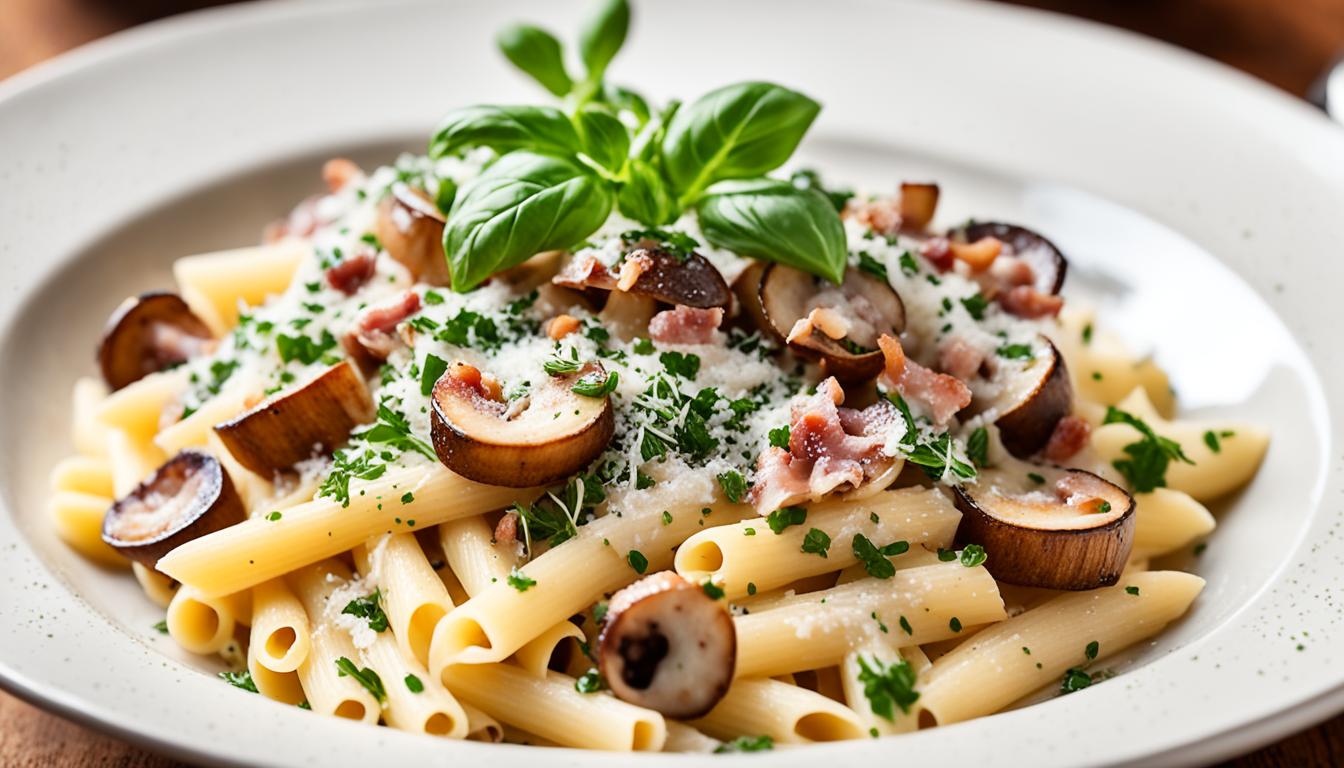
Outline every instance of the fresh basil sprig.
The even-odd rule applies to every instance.
[[[540,251],[568,248],[586,239],[604,223],[614,205],[626,216],[653,228],[673,222],[688,208],[696,211],[706,238],[715,246],[793,266],[839,283],[848,258],[844,230],[835,207],[819,192],[763,176],[788,161],[819,112],[821,105],[801,93],[767,82],[745,82],[717,89],[684,106],[674,101],[656,115],[637,92],[604,82],[606,71],[626,39],[629,23],[628,0],[604,0],[580,30],[578,52],[586,73],[581,79],[570,76],[562,42],[538,27],[518,23],[502,31],[497,41],[505,56],[563,102],[565,107],[476,105],[451,112],[441,123],[428,148],[432,158],[443,158],[473,147],[487,147],[501,155],[454,198],[443,237],[454,290],[468,291],[496,272],[514,266]]]

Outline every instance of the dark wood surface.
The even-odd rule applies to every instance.
[[[1344,0],[1004,0],[1019,4],[1082,16],[1164,39],[1248,72],[1301,97],[1331,61],[1344,52]],[[172,11],[217,4],[215,0],[0,0],[0,79],[82,43]],[[41,711],[0,692],[0,767],[25,768],[60,766],[167,768],[179,764]],[[1344,717],[1340,717],[1226,764],[1237,768],[1324,767],[1344,765]]]

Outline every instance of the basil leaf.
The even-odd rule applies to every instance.
[[[840,284],[847,262],[847,240],[840,217],[826,197],[814,190],[799,189],[789,182],[770,179],[723,182],[712,188],[697,205],[700,226],[705,236],[713,245],[745,255],[763,258],[803,270]]]
[[[446,157],[466,147],[487,146],[502,154],[521,149],[544,154],[571,156],[579,150],[579,139],[574,127],[564,113],[557,109],[549,107],[480,105],[458,109],[449,113],[441,122],[430,142],[429,155],[434,158]]]
[[[675,207],[665,183],[658,171],[649,162],[634,157],[628,163],[626,168],[629,179],[619,192],[617,203],[620,211],[623,215],[647,225],[658,226],[669,222],[675,219]]]
[[[534,79],[555,96],[563,97],[573,89],[573,81],[565,70],[561,43],[547,31],[528,24],[513,24],[501,30],[497,37],[497,43],[501,51],[514,65]]]
[[[703,190],[716,181],[760,176],[784,163],[794,151],[820,110],[820,105],[806,96],[774,84],[762,82],[745,82],[717,89],[678,111],[668,125],[663,151],[665,171],[683,206],[693,202]]]
[[[521,263],[538,252],[569,247],[591,235],[607,218],[612,206],[613,193],[606,183],[592,172],[568,160],[521,151],[502,156],[459,194],[444,230],[444,248],[448,258],[453,290],[465,293],[496,272]]]
[[[618,111],[626,111],[635,116],[640,125],[647,123],[652,115],[651,110],[647,102],[639,93],[621,86],[605,84],[602,96],[604,101]]]
[[[661,162],[661,149],[666,133],[667,124],[671,121],[681,105],[681,101],[671,100],[657,116],[651,119],[640,129],[632,143],[631,156],[652,163]]]
[[[583,153],[603,167],[615,173],[619,173],[625,165],[631,142],[629,132],[623,123],[606,109],[589,105],[583,108],[575,117]]]
[[[595,83],[600,81],[608,65],[623,45],[628,31],[630,11],[626,0],[604,0],[596,13],[586,21],[579,33],[579,47],[581,59],[588,69],[588,82]]]

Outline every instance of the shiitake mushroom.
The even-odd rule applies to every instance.
[[[513,487],[534,487],[559,481],[585,468],[608,446],[614,431],[614,412],[607,394],[596,397],[578,394],[572,388],[581,381],[598,385],[607,378],[600,366],[590,365],[573,373],[550,377],[513,402],[504,402],[495,387],[490,387],[478,369],[459,361],[440,377],[432,391],[431,431],[433,444],[441,463],[460,475],[485,484]]]
[[[217,459],[205,452],[188,449],[177,454],[131,491],[112,505],[105,516],[102,532],[102,539],[124,556],[151,569],[169,551],[187,542],[241,522],[246,517],[246,510],[232,483]]]
[[[446,219],[435,203],[422,191],[399,182],[392,185],[390,193],[379,205],[375,231],[379,241],[390,257],[399,262],[409,270],[416,281],[438,286],[450,285],[450,277],[442,243]]]
[[[997,468],[981,470],[975,483],[954,488],[954,500],[963,517],[958,531],[958,541],[982,545],[988,556],[986,566],[996,579],[1014,584],[1064,590],[1086,590],[1115,584],[1124,569],[1133,544],[1135,524],[1133,497],[1123,489],[1091,473],[1081,470],[1011,461]]]
[[[586,262],[564,269],[552,280],[555,284],[574,289],[607,293],[619,291],[650,298],[660,303],[706,309],[717,307],[728,309],[733,295],[720,272],[706,259],[698,253],[677,254],[659,247],[639,247],[627,254],[618,273],[614,274],[601,264]]]
[[[327,454],[346,442],[353,428],[373,420],[374,406],[363,378],[347,360],[330,367],[309,381],[278,393],[235,418],[214,427],[215,432],[230,452],[244,467],[265,477],[269,477],[315,455]]]
[[[995,363],[994,371],[987,382],[972,385],[977,395],[963,415],[970,416],[992,411],[1004,447],[1013,456],[1024,459],[1033,455],[1045,447],[1058,422],[1071,412],[1073,392],[1064,358],[1050,340],[1043,335],[1038,335],[1030,346],[1031,355],[1022,366],[1016,360],[999,358]]]
[[[1011,256],[1021,260],[1031,267],[1034,277],[1033,288],[1041,294],[1057,295],[1063,287],[1067,270],[1067,261],[1062,252],[1047,238],[1027,228],[1017,225],[998,222],[972,222],[949,233],[949,238],[962,242],[971,243],[990,237],[997,239],[1003,246],[1002,255]]]
[[[820,361],[824,375],[833,376],[843,384],[871,380],[882,371],[885,360],[877,342],[881,335],[899,336],[905,325],[904,304],[890,285],[851,267],[846,270],[842,284],[837,287],[803,271],[779,264],[769,264],[761,270],[756,302],[743,302],[748,316],[759,316],[764,331],[802,356]]]
[[[725,695],[734,676],[736,659],[736,627],[722,601],[713,599],[701,588],[666,570],[646,577],[613,594],[597,644],[599,669],[614,694],[622,700],[680,719],[698,718],[712,709]]]
[[[103,378],[111,390],[117,390],[148,375],[184,362],[207,348],[212,342],[212,334],[204,322],[193,313],[181,297],[172,292],[148,292],[125,300],[110,316],[97,351],[97,358]]]

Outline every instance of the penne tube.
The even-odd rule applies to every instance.
[[[856,714],[843,704],[804,688],[769,679],[738,679],[733,682],[724,698],[705,716],[689,724],[715,738],[727,741],[742,736],[768,735],[777,743],[794,744],[854,739],[864,737],[867,733]]]
[[[863,677],[865,664],[872,672],[878,672],[883,666],[905,663],[910,664],[910,673],[917,677],[919,673],[928,668],[930,663],[918,646],[895,649],[882,643],[873,643],[861,650],[849,651],[841,665],[840,672],[845,702],[854,712],[865,732],[884,736],[910,732],[917,729],[920,707],[917,700],[905,711],[893,703],[890,719],[874,711],[872,702],[865,693]]]
[[[1215,519],[1207,509],[1188,494],[1168,488],[1156,488],[1151,493],[1133,494],[1136,501],[1134,543],[1131,557],[1142,558],[1156,557],[1175,551],[1212,532],[1216,526]]]
[[[291,506],[296,502],[279,505],[273,503],[275,492],[274,484],[268,480],[242,466],[225,447],[215,432],[211,429],[206,438],[206,450],[219,461],[223,470],[229,478],[250,516],[270,514],[269,512]]]
[[[397,641],[386,632],[380,634],[362,654],[366,664],[380,676],[388,702],[383,716],[388,725],[401,730],[456,739],[466,738],[469,727],[469,718],[457,699],[412,658],[404,655]]]
[[[666,723],[659,713],[623,702],[606,693],[579,693],[573,679],[555,672],[539,678],[512,664],[468,664],[448,667],[442,671],[443,682],[454,694],[503,723],[520,728],[563,746],[614,751],[660,751],[666,739]]]
[[[101,380],[91,377],[82,377],[75,382],[72,394],[72,442],[77,452],[82,455],[94,457],[107,457],[107,447],[104,424],[97,418],[98,409],[103,401],[108,395],[107,387]]]
[[[55,492],[66,491],[78,492],[110,499],[115,496],[111,465],[107,458],[90,456],[80,454],[68,457],[59,462],[52,470],[50,476],[51,490]]]
[[[113,500],[104,497],[75,491],[61,491],[52,495],[47,502],[47,511],[57,535],[67,544],[83,555],[102,565],[125,568],[127,560],[101,538],[104,517]]]
[[[166,411],[178,401],[188,386],[188,375],[186,369],[177,368],[150,374],[108,395],[98,403],[94,414],[97,424],[104,428],[119,429],[129,434],[138,442],[149,442],[160,431]],[[181,405],[171,413],[174,421],[180,413]]]
[[[580,654],[577,644],[586,642],[586,637],[580,628],[567,619],[552,627],[519,649],[515,654],[515,663],[530,673],[543,678],[554,664],[560,665],[563,671],[570,661]]]
[[[421,665],[427,663],[431,637],[438,622],[454,607],[447,590],[427,559],[413,533],[376,537],[367,545],[356,550],[356,561],[360,572],[378,586],[382,605],[401,652]]]
[[[131,562],[132,572],[148,598],[155,604],[163,608],[167,608],[180,586],[177,582],[152,569],[137,562]]]
[[[722,745],[721,741],[712,737],[689,725],[677,721],[666,720],[667,737],[663,747],[663,752],[712,754]]]
[[[437,627],[431,644],[430,671],[437,674],[450,664],[474,664],[503,660],[554,625],[583,610],[600,595],[630,583],[642,575],[630,565],[632,551],[647,561],[643,573],[653,573],[671,564],[674,547],[702,525],[706,527],[736,521],[749,512],[749,507],[724,504],[714,508],[680,507],[668,513],[669,523],[658,513],[603,517],[581,528],[578,535],[532,560],[520,570],[534,582],[523,592],[505,582],[494,584],[450,612]]]
[[[256,645],[251,645],[248,652],[247,667],[258,693],[270,699],[292,705],[298,705],[306,699],[297,671],[276,671],[260,663],[256,653]]]
[[[503,582],[518,560],[517,544],[495,543],[493,530],[482,516],[478,515],[444,523],[438,529],[441,545],[448,565],[468,595],[478,594],[494,583]]]
[[[489,743],[500,743],[503,738],[503,727],[499,722],[481,710],[467,703],[462,702],[463,709],[467,716],[468,724],[467,740],[478,741]]]
[[[195,314],[200,317],[217,337],[222,336],[238,322],[240,303],[253,306],[262,303],[269,295],[281,293],[288,287],[300,263],[311,255],[312,247],[308,240],[286,239],[272,244],[228,250],[179,258],[172,267],[181,296]]]
[[[374,535],[407,529],[410,520],[426,526],[507,506],[517,501],[529,502],[536,494],[535,490],[488,486],[469,481],[436,464],[389,472],[376,480],[359,485],[351,483],[348,507],[329,498],[319,498],[283,511],[277,520],[259,516],[188,542],[170,552],[157,563],[157,569],[207,594],[226,594],[248,588],[301,567],[355,548]],[[394,500],[412,491],[416,501],[408,507]]]
[[[1098,643],[1098,661],[1154,634],[1185,612],[1204,586],[1203,578],[1174,570],[1129,574],[1117,586],[1062,595],[1040,606],[981,631],[975,638],[936,660],[922,684],[923,717],[929,724],[948,724],[990,714],[1037,689],[1058,683],[1067,669],[1086,665],[1088,644]]]
[[[199,409],[187,417],[159,431],[153,440],[165,454],[172,455],[186,448],[207,446],[214,427],[240,414],[261,397],[262,387],[255,377],[240,373],[230,378],[222,392],[200,405]]]
[[[282,579],[274,579],[252,587],[253,610],[250,637],[250,658],[273,672],[284,673],[296,671],[305,659],[311,646],[309,621],[302,604],[289,589]]]
[[[1005,611],[996,583],[983,566],[968,568],[954,562],[897,571],[889,580],[867,579],[823,591],[787,598],[770,609],[736,617],[738,677],[768,676],[838,665],[851,649],[879,641],[896,647],[922,644],[954,637],[973,625],[1004,619]]]
[[[105,430],[114,489],[117,499],[125,495],[137,487],[140,482],[167,460],[167,456],[152,442],[143,442],[137,441],[124,431],[115,429]]]
[[[348,569],[337,560],[325,560],[300,568],[288,576],[287,584],[302,603],[312,628],[310,651],[298,669],[299,680],[312,711],[322,714],[376,724],[382,715],[381,703],[353,677],[341,674],[337,662],[344,657],[356,664],[360,657],[348,633],[329,621],[326,615],[328,599],[350,576]]]
[[[185,586],[177,590],[168,606],[165,621],[170,636],[182,647],[189,652],[204,655],[219,653],[232,642],[236,625],[250,623],[250,594],[245,592],[221,597],[206,596],[191,588]]]
[[[776,535],[763,518],[755,518],[731,525],[700,531],[687,540],[678,550],[675,560],[677,573],[694,582],[714,581],[731,598],[747,595],[749,582],[759,590],[770,590],[800,578],[842,569],[856,562],[852,542],[860,533],[878,548],[899,541],[942,548],[951,544],[961,516],[945,495],[935,489],[909,488],[891,492],[885,492],[857,501],[830,501],[809,505],[805,522],[785,529]],[[802,550],[803,539],[813,527],[828,534],[833,544],[826,559]]]

